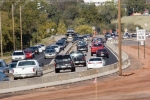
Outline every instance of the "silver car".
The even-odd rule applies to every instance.
[[[56,54],[57,56],[57,51],[56,53],[55,49],[46,49],[45,54],[44,52],[44,57],[45,59],[50,58],[55,58]]]

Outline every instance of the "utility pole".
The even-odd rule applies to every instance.
[[[119,53],[119,76],[122,76],[122,45],[121,36],[122,38],[121,31],[121,0],[118,0],[118,27],[119,41],[118,45]]]
[[[13,43],[14,45],[13,46],[15,51],[15,39],[14,26],[14,5],[12,3],[12,22],[13,26],[12,24],[13,30]]]
[[[22,16],[21,11],[22,9],[20,5],[20,31],[21,43],[20,42],[21,46],[21,51],[23,49],[22,38]]]
[[[0,36],[1,42],[0,40],[1,46],[1,56],[3,59],[3,44],[2,39],[3,41],[2,37],[3,38],[2,32],[1,19],[1,10],[0,13]]]

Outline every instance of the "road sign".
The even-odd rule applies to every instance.
[[[145,41],[146,39],[146,33],[145,29],[140,29],[138,30],[137,31],[137,41]]]

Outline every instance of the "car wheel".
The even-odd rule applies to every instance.
[[[39,53],[38,54],[39,56]]]
[[[46,59],[46,57],[43,58]]]
[[[106,57],[109,58],[109,56]]]
[[[71,70],[71,72],[75,72],[75,67],[72,67]]]
[[[93,56],[93,53],[91,53],[91,56]]]
[[[59,69],[55,69],[55,73],[59,73],[61,71]]]

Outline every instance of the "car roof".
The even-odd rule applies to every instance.
[[[16,50],[13,52],[23,52],[23,50]]]

